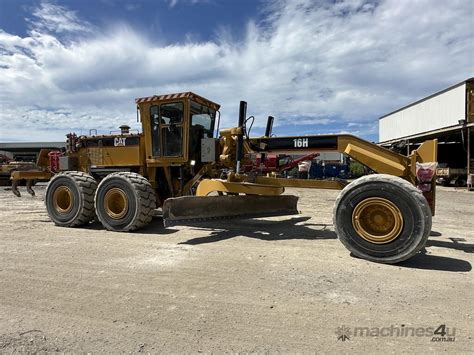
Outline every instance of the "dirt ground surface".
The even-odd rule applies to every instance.
[[[165,230],[158,216],[149,227],[134,233],[118,233],[106,231],[97,222],[85,228],[71,229],[56,227],[49,221],[43,202],[44,186],[38,186],[36,197],[16,198],[2,187],[0,194],[0,353],[25,352],[142,352],[146,353],[169,352],[258,352],[355,352],[360,353],[441,352],[466,353],[474,350],[473,295],[474,231],[473,192],[439,187],[437,210],[432,233],[425,251],[400,265],[381,265],[352,257],[337,239],[332,224],[332,208],[337,191],[287,189],[300,197],[301,216],[215,223],[214,228],[198,227],[178,227]],[[446,330],[445,341],[432,341],[433,336],[423,336],[437,328]]]

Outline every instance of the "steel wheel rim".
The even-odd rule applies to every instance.
[[[53,205],[55,209],[58,213],[65,214],[69,213],[72,209],[74,204],[74,195],[70,189],[66,186],[60,186],[54,191],[53,198]]]
[[[372,197],[364,200],[357,204],[353,212],[352,217],[353,227],[360,237],[369,242],[376,244],[383,244],[388,243],[396,239],[400,234],[403,228],[403,218],[400,209],[392,202],[384,198],[376,197]]]
[[[118,220],[121,219],[125,216],[128,211],[129,205],[127,196],[125,192],[121,189],[116,187],[107,191],[107,192],[104,198],[104,205],[105,211],[110,218]]]

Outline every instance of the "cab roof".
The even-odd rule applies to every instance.
[[[184,92],[182,93],[178,93],[162,95],[155,95],[146,97],[136,98],[134,103],[139,104],[148,103],[158,101],[167,101],[177,99],[188,98],[202,104],[205,104],[211,108],[218,110],[220,107],[220,105],[205,98],[192,92]]]

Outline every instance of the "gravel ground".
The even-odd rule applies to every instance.
[[[0,352],[151,352],[355,352],[359,353],[404,352],[468,352],[474,350],[473,297],[474,228],[473,215],[474,192],[439,187],[437,212],[426,250],[401,265],[381,265],[353,258],[337,239],[332,226],[332,206],[337,195],[336,191],[287,189],[300,197],[301,216],[215,223],[214,228],[196,227],[163,228],[159,217],[151,225],[135,233],[106,232],[97,222],[85,228],[66,229],[54,226],[48,219],[43,203],[44,187],[38,186],[36,197],[15,198],[10,191],[0,190]],[[447,326],[446,340],[455,336],[455,341],[432,341],[432,336],[419,336],[441,326]]]

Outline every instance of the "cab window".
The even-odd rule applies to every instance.
[[[161,156],[160,131],[159,106],[155,105],[154,105],[150,107],[150,115],[152,131],[152,155],[155,156]]]
[[[200,128],[203,130],[204,136],[209,138],[213,136],[213,134],[215,119],[216,111],[204,105],[199,104],[191,100],[191,127]]]
[[[183,128],[182,126],[184,114],[183,102],[176,103],[163,104],[160,106],[161,134],[163,141],[163,156],[182,156],[182,150]]]
[[[150,115],[152,130],[152,150],[153,156],[182,156],[183,125],[184,111],[184,106],[182,102],[178,102],[176,103],[170,103],[159,105],[154,105],[150,107]]]

